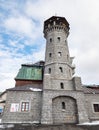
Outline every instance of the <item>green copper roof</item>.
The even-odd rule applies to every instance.
[[[26,65],[22,65],[22,66],[17,75],[15,79],[19,79],[32,80],[42,80],[42,69],[44,69],[40,66],[32,66]]]

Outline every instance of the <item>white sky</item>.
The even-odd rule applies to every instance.
[[[43,35],[43,21],[54,15],[61,16],[66,18],[70,25],[70,34],[68,38],[68,43],[70,51],[70,55],[75,57],[74,63],[76,66],[76,76],[80,76],[82,79],[82,83],[85,84],[99,84],[99,0],[20,0],[10,0],[4,1],[6,0],[1,0],[0,3],[0,91],[3,91],[8,88],[14,87],[15,84],[14,79],[17,74],[19,69],[20,69],[22,63],[36,62],[36,61],[40,60],[44,60],[45,48],[45,41]]]

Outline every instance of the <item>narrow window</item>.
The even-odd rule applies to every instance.
[[[49,57],[52,57],[52,53],[49,53]]]
[[[61,81],[60,85],[61,89],[64,89],[64,85]]]
[[[29,102],[22,102],[21,105],[21,111],[25,111],[25,112],[29,111]]]
[[[65,109],[65,102],[62,102],[62,109]]]
[[[60,37],[57,37],[58,41],[59,43],[60,41]]]
[[[63,73],[63,71],[62,67],[59,67],[61,73]]]
[[[99,112],[99,104],[93,104],[94,110],[94,112]]]
[[[62,53],[60,52],[58,52],[58,56],[61,57],[62,55]]]
[[[49,75],[51,72],[51,68],[49,68]]]
[[[50,44],[52,42],[52,38],[50,38]]]

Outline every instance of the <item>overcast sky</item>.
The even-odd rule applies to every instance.
[[[43,36],[43,22],[50,17],[54,15],[61,16],[66,18],[70,25],[70,34],[68,38],[68,43],[70,51],[70,55],[75,57],[74,63],[76,66],[76,70],[75,76],[80,76],[82,79],[82,83],[85,84],[99,84],[99,0],[0,0],[0,91],[4,91],[5,89],[10,88],[15,86],[15,83],[14,79],[16,76],[21,66],[21,64],[26,63],[33,63],[40,60],[44,60],[45,50],[45,44],[46,42]]]

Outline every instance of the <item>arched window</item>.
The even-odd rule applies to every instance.
[[[51,72],[51,68],[49,68],[48,72],[49,70],[49,75]]]
[[[65,109],[66,108],[65,103],[66,102],[62,102],[62,109]]]
[[[60,85],[61,89],[64,89],[64,85],[61,81]]]
[[[58,56],[61,57],[62,55],[62,53],[60,52],[58,52]]]
[[[63,73],[63,68],[61,67],[59,67],[61,73]]]

